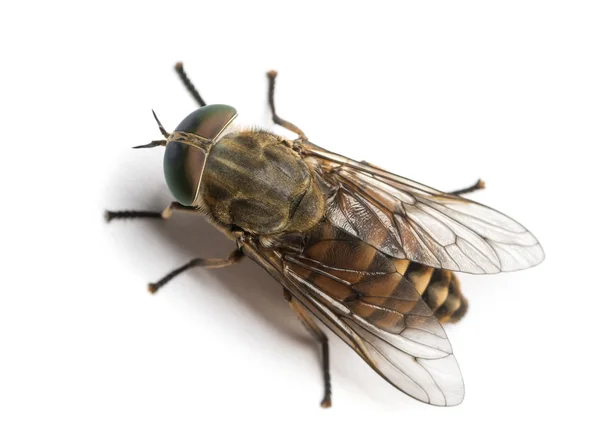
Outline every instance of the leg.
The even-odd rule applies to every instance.
[[[232,265],[240,261],[244,257],[244,253],[239,249],[234,249],[226,259],[216,259],[214,258],[210,259],[196,258],[169,273],[155,283],[148,284],[148,289],[150,293],[155,293],[156,291],[178,275],[194,267],[213,268],[220,268]]]
[[[198,212],[195,208],[182,205],[177,202],[173,202],[161,212],[151,211],[132,211],[128,210],[118,211],[105,211],[105,218],[107,222],[109,222],[114,219],[148,218],[153,218],[166,220],[172,215],[174,210],[193,212]]]
[[[189,79],[183,67],[183,62],[178,62],[175,66],[175,70],[179,76],[180,79],[188,91],[200,106],[201,107],[205,107],[206,103],[201,96]]]
[[[320,405],[324,408],[327,408],[331,406],[331,388],[329,366],[329,354],[328,341],[327,337],[319,327],[314,322],[304,308],[291,294],[288,290],[284,288],[284,296],[290,306],[296,313],[303,325],[314,338],[321,344],[322,350],[323,374],[325,389],[325,393]]]
[[[456,195],[461,195],[476,191],[485,188],[485,183],[483,180],[479,179],[475,184],[469,187],[462,189],[450,192],[449,194]]]
[[[300,140],[309,140],[306,136],[303,131],[293,124],[281,118],[276,114],[274,101],[275,79],[277,75],[277,71],[272,70],[267,73],[269,84],[269,89],[268,98],[273,120],[275,124],[281,125],[283,127],[297,134]]]

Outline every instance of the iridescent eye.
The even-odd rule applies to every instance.
[[[167,184],[171,192],[177,201],[183,205],[189,206],[194,203],[204,164],[205,156],[202,150],[181,142],[170,141],[165,148],[163,168]],[[209,140],[216,139],[237,114],[235,108],[225,105],[215,104],[205,106],[191,113],[177,127],[174,132],[182,132],[194,134]]]

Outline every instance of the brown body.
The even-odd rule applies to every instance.
[[[202,178],[201,187],[202,208],[222,227],[241,231],[259,236],[265,246],[276,245],[279,250],[289,250],[296,253],[305,251],[313,233],[325,224],[328,211],[336,200],[337,188],[320,181],[323,173],[320,166],[301,156],[302,146],[266,131],[244,131],[227,135],[221,139],[209,153]],[[458,321],[466,312],[467,302],[461,293],[458,280],[452,272],[423,265],[403,259],[393,259],[396,271],[410,282],[442,323]],[[375,268],[359,265],[374,257],[373,248],[380,250],[385,242],[383,237],[374,247],[365,244],[361,252],[349,255],[358,270]],[[336,244],[331,240],[327,248],[335,252]]]
[[[208,156],[202,178],[200,190],[202,205],[217,222],[226,227],[238,228],[252,234],[263,236],[306,231],[319,222],[325,213],[327,192],[318,182],[311,169],[297,152],[293,151],[290,141],[266,131],[245,131],[224,136],[212,149]]]
[[[468,308],[468,302],[461,292],[460,283],[455,273],[446,270],[436,269],[412,262],[406,261],[407,269],[401,272],[414,286],[419,293],[441,323],[457,322],[465,315]]]
[[[537,239],[518,222],[484,205],[466,199],[461,195],[483,188],[481,183],[448,194],[363,162],[355,161],[312,144],[300,128],[276,115],[274,103],[275,71],[269,72],[269,104],[274,122],[299,136],[293,141],[263,130],[225,131],[238,114],[233,107],[221,104],[206,105],[178,63],[176,71],[201,107],[185,118],[172,134],[166,131],[155,116],[164,138],[139,147],[165,146],[164,169],[166,182],[176,200],[162,213],[142,211],[107,212],[107,218],[155,217],[168,218],[175,209],[204,213],[214,225],[236,241],[237,248],[225,259],[194,259],[149,286],[152,292],[191,267],[217,268],[232,265],[247,255],[283,285],[283,296],[322,348],[325,393],[321,405],[327,408],[331,403],[328,337],[312,319],[317,318],[358,353],[379,374],[398,389],[419,400],[433,405],[454,406],[464,399],[464,382],[442,323],[458,321],[468,308],[455,273],[486,274],[519,270],[541,263],[545,255]]]

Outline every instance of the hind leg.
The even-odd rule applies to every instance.
[[[328,338],[313,320],[302,305],[296,300],[288,290],[284,288],[284,296],[290,307],[294,310],[304,326],[317,342],[321,345],[322,351],[322,367],[324,383],[324,396],[321,402],[321,407],[328,408],[331,406],[331,385],[329,365],[329,351]]]
[[[449,193],[449,194],[458,195],[462,195],[479,190],[485,188],[485,183],[483,180],[479,179],[475,184],[469,187],[462,189],[450,192]]]

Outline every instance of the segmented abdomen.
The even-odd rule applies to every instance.
[[[460,284],[456,275],[452,272],[446,270],[436,269],[406,260],[399,260],[395,262],[399,272],[411,282],[427,304],[432,310],[441,323],[456,322],[460,320],[465,314],[468,308],[468,302],[461,292]]]

